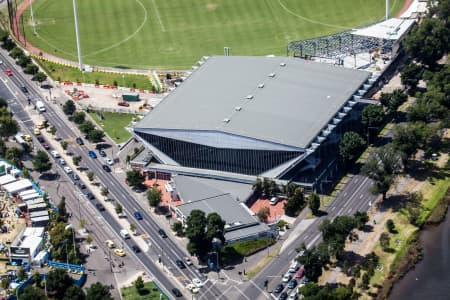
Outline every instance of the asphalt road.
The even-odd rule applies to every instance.
[[[74,143],[75,137],[81,136],[77,128],[67,120],[59,108],[47,101],[43,100],[35,84],[26,79],[19,72],[15,65],[11,64],[4,56],[0,54],[0,60],[3,60],[2,70],[9,68],[13,70],[14,75],[7,78],[11,92],[5,86],[4,81],[0,86],[0,94],[9,101],[10,108],[25,127],[33,130],[34,126],[27,113],[22,108],[28,104],[25,96],[18,88],[23,85],[27,87],[32,104],[40,98],[45,104],[47,109],[44,115],[57,130],[57,135],[63,139],[73,141],[69,147],[75,154],[82,156],[82,165],[95,173],[96,177],[109,189],[109,195],[113,196],[123,207],[126,214],[131,217],[135,211],[140,211],[143,217],[142,221],[135,221],[138,231],[149,235],[145,240],[150,247],[149,252],[162,254],[162,260],[166,269],[184,285],[194,278],[204,278],[195,268],[180,269],[175,263],[175,259],[181,259],[188,254],[172,240],[170,231],[167,238],[161,238],[157,232],[160,226],[145,209],[143,205],[133,196],[134,192],[113,174],[103,171],[100,159],[91,159],[88,154],[88,149],[94,149],[86,146],[80,146]],[[252,280],[235,286],[233,292],[229,291],[227,286],[224,293],[210,281],[207,281],[196,299],[269,299],[275,297],[262,289],[264,280],[269,279],[269,292],[280,280],[282,275],[286,272],[291,261],[296,255],[295,249],[302,244],[311,246],[321,241],[321,237],[317,227],[325,217],[332,219],[339,215],[348,215],[360,211],[367,211],[370,207],[369,203],[374,203],[375,197],[368,190],[371,184],[370,180],[357,174],[350,179],[344,188],[330,204],[324,209],[328,214],[316,220],[297,237],[296,242],[290,245]],[[179,287],[161,269],[156,261],[152,261],[150,254],[141,252],[136,255],[147,271],[155,276],[160,284],[168,291],[173,287]],[[108,211],[101,212],[102,219],[97,220],[107,223],[117,236],[122,228]],[[92,205],[100,200],[85,201],[87,209],[91,210],[96,206]],[[129,248],[127,252],[132,253],[130,246],[135,243],[129,240],[124,240],[124,244]],[[1,75],[3,80],[7,75]],[[14,100],[15,96],[19,100]]]
[[[139,231],[148,235],[146,242],[150,245],[150,251],[162,254],[162,260],[164,267],[184,285],[188,283],[194,278],[203,279],[203,275],[197,270],[193,268],[180,269],[175,263],[175,259],[181,259],[188,254],[171,239],[171,233],[168,232],[169,238],[161,238],[157,232],[160,227],[157,223],[132,194],[135,193],[112,173],[105,172],[99,159],[93,159],[89,157],[88,150],[94,147],[78,146],[74,141],[77,136],[81,136],[77,128],[66,119],[59,107],[42,98],[35,84],[24,77],[18,67],[1,53],[0,58],[3,62],[1,69],[3,73],[6,68],[13,70],[13,76],[0,75],[4,79],[6,78],[9,89],[5,89],[5,82],[1,83],[0,93],[5,92],[4,96],[10,103],[10,108],[14,113],[16,118],[28,128],[33,130],[34,126],[27,113],[22,108],[28,104],[26,96],[20,90],[20,86],[27,86],[32,105],[38,100],[43,100],[47,111],[43,113],[49,123],[57,128],[57,134],[61,139],[73,141],[69,146],[73,153],[82,157],[81,165],[94,172],[96,176],[109,191],[109,195],[113,196],[123,207],[126,214],[131,217],[135,211],[140,211],[143,217],[143,221],[134,221]],[[169,291],[174,287],[178,287],[157,265],[157,261],[152,261],[147,253],[142,252],[135,255],[145,267],[146,271],[156,277],[159,284]],[[207,280],[204,286],[196,297],[198,299],[211,299],[216,298],[222,293]],[[122,228],[107,210],[101,213],[103,218],[111,227],[117,235]],[[128,247],[128,252],[132,252],[130,246],[135,243],[130,240],[124,240],[124,244]],[[93,204],[101,201],[95,200],[89,202]],[[89,209],[95,208],[92,204]],[[38,143],[33,136],[35,144]]]

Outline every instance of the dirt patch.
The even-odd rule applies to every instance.
[[[208,3],[206,6],[207,10],[210,11],[215,11],[219,6],[219,4],[217,3]]]

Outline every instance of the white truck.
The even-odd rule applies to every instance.
[[[36,106],[39,112],[45,112],[46,110],[44,103],[41,101],[37,101],[36,104]]]

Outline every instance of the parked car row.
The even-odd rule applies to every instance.
[[[279,294],[278,299],[281,300],[295,300],[299,298],[298,288],[302,287],[308,280],[304,275],[304,268],[298,261],[294,260],[289,267],[288,272],[283,275],[280,283],[273,289],[272,294]],[[285,291],[285,284],[287,288]]]

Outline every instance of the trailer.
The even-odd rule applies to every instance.
[[[141,100],[139,98],[139,93],[124,93],[126,94],[122,94],[122,97],[123,101],[137,101]]]

